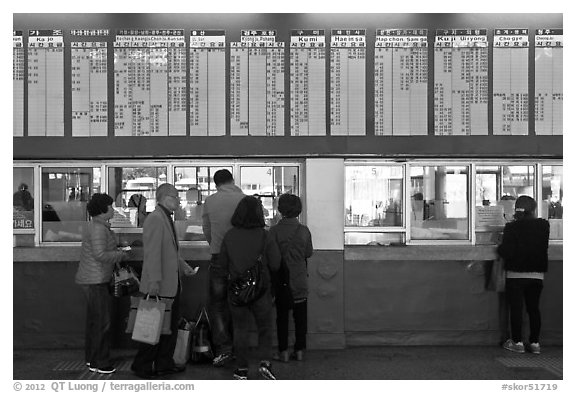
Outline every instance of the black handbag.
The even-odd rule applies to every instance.
[[[115,266],[113,273],[113,293],[114,297],[121,297],[131,295],[139,291],[140,282],[136,273],[133,268],[129,266],[123,267]]]
[[[264,251],[265,241],[263,241],[263,248],[257,259],[255,264],[250,268],[243,272],[240,276],[233,280],[229,280],[228,291],[228,295],[230,304],[238,307],[250,305],[261,297],[266,292],[266,287],[264,283],[264,279],[262,263],[262,255]],[[265,240],[265,231],[263,234]]]

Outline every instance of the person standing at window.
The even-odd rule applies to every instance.
[[[109,195],[102,193],[95,193],[87,204],[88,213],[92,217],[83,234],[79,266],[75,279],[76,283],[81,285],[87,301],[85,340],[85,361],[90,371],[108,375],[116,371],[112,364],[110,357],[111,333],[111,313],[112,297],[109,290],[110,281],[112,277],[114,265],[129,257],[128,252],[118,251],[115,237],[111,230],[109,221],[114,215],[113,200]]]
[[[215,172],[213,180],[217,188],[217,192],[207,197],[203,206],[202,223],[203,232],[210,247],[211,259],[209,269],[209,289],[208,312],[210,316],[213,343],[216,356],[213,360],[214,367],[221,367],[232,358],[232,325],[227,298],[227,271],[220,265],[219,256],[222,240],[227,232],[232,228],[231,219],[240,200],[245,196],[240,188],[235,185],[232,173],[224,168]]]
[[[539,338],[541,326],[541,320],[539,306],[539,301],[543,286],[544,275],[548,267],[548,250],[550,227],[548,221],[534,217],[537,205],[534,199],[523,194],[515,202],[515,208],[514,221],[507,223],[504,229],[502,241],[497,250],[499,255],[505,260],[506,280],[506,297],[510,307],[510,317],[511,337],[502,346],[508,350],[521,353],[525,352],[525,347],[522,340],[522,324],[523,304],[525,302],[530,324],[529,349],[532,353],[539,354],[540,350]]]

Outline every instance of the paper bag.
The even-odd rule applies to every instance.
[[[191,341],[192,333],[192,327],[190,323],[184,320],[178,330],[177,340],[173,356],[174,363],[179,366],[185,365],[190,358]]]
[[[134,326],[140,300],[144,298],[144,294],[140,294],[137,296],[131,296],[131,304],[125,332],[128,333],[132,333],[134,329]],[[159,298],[160,301],[165,304],[164,318],[163,320],[161,334],[166,335],[171,335],[171,311],[173,299],[169,298]]]
[[[151,301],[149,297],[140,300],[137,311],[134,324],[134,329],[132,335],[133,340],[153,345],[157,344],[159,342],[166,305],[157,298]]]

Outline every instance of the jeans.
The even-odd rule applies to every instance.
[[[292,308],[295,327],[295,336],[294,351],[302,350],[306,348],[307,320],[307,300],[302,301],[293,304],[293,310]],[[278,351],[284,351],[288,349],[288,340],[289,308],[279,307],[277,305],[277,316],[276,321],[278,344]]]
[[[522,342],[522,327],[523,303],[526,302],[526,308],[529,318],[530,333],[529,337],[530,343],[539,343],[539,338],[541,326],[541,318],[539,308],[539,301],[543,286],[543,280],[535,279],[514,278],[506,280],[506,297],[510,307],[510,323],[512,340],[515,342]]]
[[[250,331],[252,326],[252,320],[255,320],[258,333],[258,355],[260,360],[270,360],[272,355],[273,328],[272,319],[272,299],[269,289],[262,297],[249,306],[230,306],[234,329],[234,347],[238,368],[248,368],[248,355]]]
[[[228,272],[216,265],[218,254],[213,254],[209,269],[209,289],[208,312],[210,321],[212,338],[215,355],[217,356],[223,353],[228,353],[232,352],[233,337],[232,322],[227,298]]]
[[[138,351],[132,364],[132,370],[148,373],[167,370],[175,367],[173,356],[176,345],[178,330],[178,323],[180,316],[179,307],[180,294],[179,296],[180,288],[179,286],[172,305],[170,326],[171,330],[171,335],[161,335],[159,343],[155,345],[143,343],[139,343]]]
[[[111,366],[110,356],[111,338],[111,307],[112,298],[109,291],[109,283],[97,284],[83,285],[81,286],[87,301],[87,308],[85,334],[85,359],[92,367],[101,368]]]

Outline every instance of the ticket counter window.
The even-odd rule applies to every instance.
[[[13,230],[28,230],[32,231],[35,227],[34,218],[34,169],[17,167],[18,168],[13,168]]]
[[[41,180],[42,190],[42,242],[80,242],[82,238],[82,232],[89,218],[86,206],[92,195],[101,191],[101,168],[71,167],[61,168],[42,168],[42,176]]]
[[[175,227],[179,241],[204,241],[206,240],[202,230],[202,221],[203,205],[206,198],[217,191],[213,178],[216,171],[223,169],[233,172],[232,166],[216,166],[212,167],[200,166],[192,167],[174,167],[174,184],[179,193],[180,199],[180,208],[174,213]]]
[[[108,167],[108,186],[109,194],[114,200],[114,206],[115,212],[114,216],[110,221],[112,228],[141,228],[148,214],[155,210],[156,204],[156,189],[161,184],[166,183],[167,177],[167,170],[165,166],[160,166],[156,167]],[[139,230],[137,238],[142,236]],[[121,229],[116,232],[122,232]],[[123,232],[131,232],[127,230]]]
[[[541,217],[549,220],[550,224],[550,240],[563,240],[563,167],[559,165],[544,165],[542,168],[542,199]]]
[[[410,187],[411,193],[410,210],[411,230],[410,234],[412,240],[469,240],[469,234],[468,192],[469,178],[469,166],[410,166]]]
[[[476,165],[476,193],[475,200],[476,244],[496,244],[506,222],[513,220],[515,200],[521,195],[534,196],[535,176],[534,166],[528,165],[502,166]]]
[[[262,202],[266,224],[268,226],[274,225],[282,218],[277,210],[277,200],[280,195],[284,193],[299,195],[299,166],[244,166],[240,168],[240,187],[245,194],[258,197]]]

